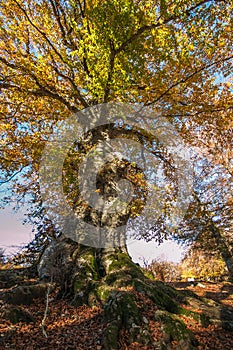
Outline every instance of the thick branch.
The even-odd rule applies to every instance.
[[[110,51],[111,49],[110,55],[109,66],[107,82],[106,84],[104,96],[104,100],[105,104],[107,102],[110,91],[110,85],[112,77],[112,73],[113,73],[115,59],[116,53],[114,46],[114,44],[110,39]]]
[[[73,106],[64,98],[58,94],[50,91],[44,87],[42,86],[38,89],[37,90],[23,89],[20,86],[6,83],[0,83],[0,92],[2,88],[3,89],[14,89],[20,92],[24,93],[28,93],[34,96],[42,96],[40,97],[48,96],[60,102],[66,106],[69,110],[73,112],[77,112],[78,110],[79,109],[74,106]]]

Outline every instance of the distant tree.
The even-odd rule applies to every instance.
[[[181,270],[182,278],[185,279],[192,278],[204,280],[220,280],[227,275],[227,269],[225,264],[219,253],[213,252],[212,253],[202,250],[198,244],[194,244],[194,245],[189,251],[184,258],[181,263]]]
[[[222,169],[220,168],[209,174],[209,180],[207,175],[203,179],[206,183],[205,185],[201,184],[199,179],[198,189],[199,197],[195,192],[194,196],[194,200],[190,205],[188,210],[184,218],[180,224],[174,236],[181,242],[190,245],[192,251],[200,249],[201,251],[206,252],[206,255],[220,257],[224,262],[231,279],[233,279],[233,236],[232,205],[231,192],[232,194],[232,184],[226,180],[224,184],[224,176]],[[218,186],[211,178],[214,172],[215,179],[219,176],[220,180]]]
[[[156,259],[155,258],[147,268],[147,270],[152,272],[154,276],[155,279],[160,280],[164,282],[170,282],[179,280],[181,277],[181,271],[179,263],[175,263],[160,259]]]
[[[5,252],[3,248],[0,248],[0,265],[3,265],[5,261]]]

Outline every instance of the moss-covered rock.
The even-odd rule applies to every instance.
[[[35,322],[34,318],[29,312],[25,310],[20,307],[10,306],[5,306],[1,311],[1,317],[5,319],[10,320],[11,323],[16,324],[20,322],[30,323],[31,322]]]
[[[96,288],[96,292],[101,301],[104,301],[108,299],[113,290],[113,288],[108,285],[104,283],[100,285]]]
[[[145,283],[147,282],[137,279],[136,278],[133,282],[134,287],[138,292],[143,293],[146,295],[159,307],[173,313],[177,313],[178,309],[178,303],[173,299],[169,296],[169,293],[167,293],[158,286],[157,286],[153,284]]]
[[[105,350],[117,350],[118,348],[118,340],[119,326],[120,328],[118,321],[114,320],[115,321],[110,322],[105,330],[103,340],[103,345]]]
[[[179,307],[178,312],[178,314],[188,316],[186,317],[190,317],[196,321],[204,327],[207,327],[210,323],[210,317],[207,315],[202,313],[198,313],[194,311],[186,309],[186,308]]]
[[[144,275],[141,268],[132,262],[131,258],[127,254],[123,253],[120,253],[116,255],[112,255],[112,262],[109,264],[108,269],[108,273],[123,271],[130,274],[132,278],[142,278]],[[110,258],[109,256],[108,260]]]
[[[156,279],[154,278],[154,274],[150,271],[148,271],[144,270],[143,272],[145,276],[146,277],[152,280]]]
[[[35,269],[32,268],[34,267],[28,267],[24,268],[4,269],[0,270],[0,284],[1,288],[9,288],[17,284],[19,284],[23,282],[29,278],[34,278],[36,273]]]
[[[34,302],[34,299],[41,298],[45,298],[47,292],[49,287],[51,291],[55,288],[55,284],[46,283],[42,282],[44,283],[37,283],[29,285],[25,285],[17,286],[6,292],[1,294],[1,299],[5,301],[7,303],[15,305],[19,305],[23,304],[25,305],[29,305]]]
[[[162,342],[164,343],[164,342],[168,344],[175,340],[178,342],[178,345],[181,350],[181,345],[183,346],[182,350],[186,349],[190,350],[195,348],[197,344],[197,342],[193,334],[190,330],[188,330],[184,323],[176,315],[168,313],[167,311],[158,310],[157,312],[156,310],[155,317],[156,321],[158,321],[162,323],[162,327],[161,327],[164,334]]]

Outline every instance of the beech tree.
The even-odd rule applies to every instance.
[[[49,218],[43,206],[38,179],[41,158],[49,138],[63,121],[69,119],[73,114],[104,103],[131,103],[138,108],[143,106],[146,115],[147,108],[166,119],[184,142],[209,156],[214,164],[220,164],[232,174],[232,49],[232,1],[208,0],[167,1],[133,0],[114,1],[80,0],[8,0],[0,5],[0,67],[1,163],[2,184],[12,184],[6,203],[15,195],[19,206],[26,201],[29,205],[28,218],[33,221],[38,231],[37,242],[45,241],[52,237],[55,241],[52,261],[61,261],[67,268],[59,282],[64,293],[72,297],[74,303],[105,303],[107,327],[104,343],[107,349],[115,349],[119,330],[124,326],[128,327],[131,341],[150,342],[148,326],[143,323],[132,293],[127,290],[126,286],[147,294],[161,307],[170,312],[179,312],[175,291],[147,280],[138,266],[131,261],[124,241],[110,249],[84,245],[63,237],[59,230]],[[89,131],[72,146],[64,162],[63,187],[69,204],[83,220],[97,226],[101,224],[116,227],[141,214],[146,202],[148,190],[142,168],[125,159],[108,161],[97,176],[97,190],[104,199],[116,198],[117,193],[115,185],[122,179],[132,183],[134,197],[124,215],[103,217],[101,213],[90,211],[80,197],[76,175],[82,156],[95,147],[98,140],[107,140],[119,137],[135,140],[146,148],[163,163],[163,172],[166,176],[166,205],[162,214],[154,220],[153,228],[143,238],[139,231],[133,234],[139,238],[160,240],[173,233],[167,229],[165,223],[177,191],[174,181],[174,164],[165,146],[148,131],[154,122],[152,117],[145,130],[131,127],[123,118],[121,124],[109,124]],[[134,326],[141,326],[140,332]]]

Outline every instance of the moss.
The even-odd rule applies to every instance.
[[[103,286],[103,284],[101,285],[100,286],[96,288],[96,292],[97,296],[101,299],[99,300],[107,300],[109,297],[112,291],[112,288],[105,284]]]
[[[157,311],[156,314],[156,320],[158,320],[163,324],[162,328],[165,334],[170,338],[169,341],[173,341],[174,340],[178,341],[185,340],[190,340],[191,344],[196,344],[193,333],[187,329],[183,321],[179,320],[177,316],[169,314],[168,312],[162,311]]]
[[[174,288],[173,287],[166,284],[161,281],[155,281],[154,284],[157,290],[159,290],[163,292],[171,298],[175,299],[177,301],[182,302],[184,301],[184,297],[183,294],[182,294]]]
[[[178,309],[178,303],[171,298],[165,291],[165,289],[163,290],[159,287],[155,285],[148,284],[143,281],[137,279],[133,281],[134,288],[139,292],[146,294],[147,296],[161,308],[173,313],[177,313]]]
[[[134,323],[135,325],[140,324],[141,320],[139,310],[135,302],[135,298],[133,294],[128,292],[120,292],[114,291],[110,296],[107,303],[106,304],[104,310],[104,316],[107,321],[112,321],[110,320],[116,319],[122,323],[122,325],[128,328]]]
[[[128,332],[128,343],[136,342],[135,341],[145,345],[152,344],[152,339],[148,325],[144,323],[139,309],[136,303],[135,296],[130,292],[125,292],[114,291],[110,296],[110,297],[104,308],[104,316],[106,321],[111,323],[109,324],[111,325],[113,321],[115,326],[117,325],[118,329],[125,328]]]
[[[83,257],[79,260],[81,267],[78,267],[77,271],[78,271],[75,277],[75,281],[78,277],[79,280],[83,280],[84,281],[88,279],[89,281],[90,279],[96,281],[98,280],[98,274],[96,268],[94,257],[89,255],[87,255]]]
[[[89,266],[92,270],[96,271],[97,269],[96,261],[95,256],[95,254],[93,250],[92,249],[88,249],[83,251],[82,251],[79,257],[78,258],[79,262],[83,262]]]
[[[164,308],[168,311],[173,313],[177,313],[178,308],[178,304],[171,298],[166,294],[160,291],[155,291],[152,296],[154,296],[151,298],[155,300],[152,300],[158,305],[159,305]]]
[[[210,317],[204,314],[202,314],[183,308],[179,307],[178,314],[187,316],[192,318],[199,323],[204,327],[207,327],[210,323]]]
[[[152,272],[150,271],[145,271],[143,272],[146,278],[147,277],[149,279],[154,280],[154,276]]]
[[[77,271],[73,276],[73,282],[72,280],[74,298],[73,300],[73,304],[76,305],[81,305],[84,303],[88,304],[89,300],[89,295],[92,290],[95,289],[95,281],[98,279],[97,272],[92,269],[87,263],[86,265],[81,267]]]
[[[95,257],[92,255],[90,254],[86,256],[86,258],[90,267],[95,271],[97,270],[97,267]]]
[[[187,289],[185,290],[180,290],[179,293],[185,298],[189,297],[194,298],[200,300],[201,300],[201,297],[200,297],[192,291]]]
[[[75,294],[76,292],[82,290],[80,289],[84,289],[86,285],[82,280],[78,279],[79,280],[75,280],[74,285],[74,290]]]
[[[139,325],[141,321],[139,310],[135,302],[135,299],[133,294],[129,293],[123,293],[121,299],[120,298],[120,303],[122,310],[123,317],[122,322],[123,320],[123,324],[127,329],[127,327],[131,327],[133,323],[134,324]]]
[[[81,265],[81,269],[85,268],[90,271],[92,272],[93,278],[97,279],[98,276],[97,271],[97,266],[95,257],[95,253],[94,248],[88,248],[86,247],[82,249],[79,248],[74,251],[72,257],[73,260],[77,260],[79,266],[80,265]]]
[[[113,284],[114,287],[116,288],[120,288],[129,287],[127,286],[131,285],[132,280],[131,276],[127,275],[123,276],[123,277],[116,280]]]
[[[113,285],[113,284],[122,274],[122,272],[111,272],[111,273],[107,275],[104,279],[105,282],[109,285]],[[123,273],[124,275],[124,272]]]
[[[138,278],[142,276],[143,276],[142,270],[134,263],[133,263],[131,259],[127,254],[121,253],[115,256],[112,256],[112,262],[109,266],[109,272],[115,272],[123,269],[128,271],[133,278]]]
[[[113,321],[109,324],[108,324],[104,332],[103,341],[104,349],[107,350],[117,350],[118,348],[118,341],[119,325],[117,321]]]
[[[115,287],[119,287],[129,285],[133,284],[132,283],[132,276],[128,270],[120,270],[122,271],[114,272],[113,272],[107,275],[104,280],[107,284]]]
[[[19,305],[21,304],[28,305],[34,302],[34,299],[39,298],[44,298],[46,295],[49,285],[51,290],[54,290],[55,286],[55,284],[43,283],[34,283],[36,284],[18,286],[14,288],[8,292],[3,296],[4,301],[10,304],[15,304]]]
[[[30,323],[31,322],[35,322],[35,321],[32,315],[28,312],[19,307],[14,307],[10,306],[10,307],[3,309],[2,316],[2,318],[10,320],[11,323],[16,324],[20,322]]]

